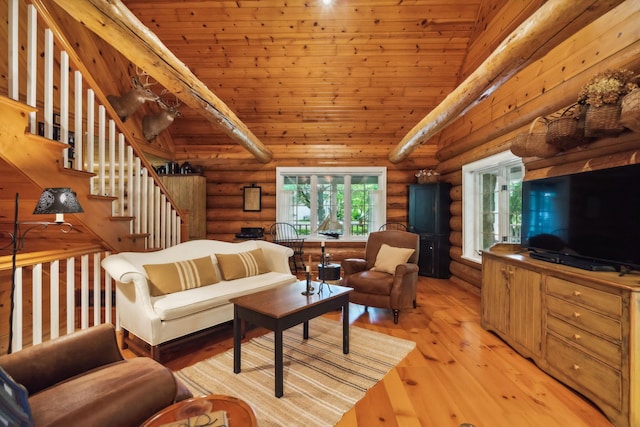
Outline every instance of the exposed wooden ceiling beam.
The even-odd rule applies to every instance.
[[[53,0],[74,18],[110,44],[133,63],[143,69],[168,90],[174,94],[184,103],[200,112],[208,120],[220,128],[230,137],[246,149],[261,162],[268,163],[272,158],[272,153],[264,145],[233,112],[192,73],[186,65],[182,62],[143,24],[131,12],[120,0],[89,0],[85,1],[69,0]]]
[[[435,108],[413,127],[389,155],[389,160],[393,163],[398,163],[408,157],[415,149],[445,128],[457,118],[475,105],[488,97],[507,80],[525,67],[543,56],[571,35],[621,3],[622,0],[601,1],[593,0],[549,0],[507,37],[488,58]]]

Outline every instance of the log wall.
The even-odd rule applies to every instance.
[[[546,56],[519,73],[482,103],[477,106],[442,132],[439,136],[438,169],[453,186],[451,192],[451,273],[458,280],[479,288],[481,284],[481,265],[462,259],[462,182],[461,169],[464,164],[509,149],[511,141],[517,133],[527,131],[531,121],[537,117],[550,115],[576,102],[579,90],[593,75],[606,69],[625,68],[640,72],[640,43],[637,23],[640,18],[640,3],[628,1],[582,30],[553,50]],[[524,159],[526,172],[525,179],[532,179],[594,169],[610,167],[639,162],[640,134],[627,132],[616,138],[602,139],[588,145],[572,149],[547,159],[533,158]]]
[[[243,161],[235,162],[225,159],[224,166],[207,162],[204,167],[207,184],[207,238],[233,242],[235,233],[239,232],[241,227],[264,227],[267,232],[276,219],[276,166],[318,166],[313,161],[313,148],[309,148],[308,160],[281,162],[272,162],[266,165],[247,159]],[[330,166],[365,166],[373,164],[387,166],[387,221],[407,222],[407,185],[416,182],[415,174],[418,170],[429,166],[410,161],[395,166],[386,160],[386,153],[381,149],[376,163],[362,163],[357,160],[338,159]],[[362,257],[365,242],[347,242],[329,239],[327,243],[327,252],[337,261],[350,257]],[[262,187],[261,212],[243,212],[243,187],[252,184]],[[315,263],[320,259],[320,242],[308,242],[305,246],[305,262],[311,254]],[[278,151],[274,150],[275,158],[278,158]],[[195,163],[191,157],[190,163]]]

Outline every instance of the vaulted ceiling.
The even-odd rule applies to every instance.
[[[227,105],[266,147],[317,144],[338,152],[350,147],[391,151],[413,127],[435,107],[492,52],[502,39],[538,8],[543,1],[472,0],[333,0],[326,5],[322,0],[178,1],[154,0],[125,0],[124,4],[219,98]],[[192,150],[229,144],[229,137],[211,123],[203,120],[198,110],[182,107],[182,115],[169,129],[176,151]],[[426,149],[433,155],[438,138],[431,138]],[[486,31],[490,22],[493,31]]]

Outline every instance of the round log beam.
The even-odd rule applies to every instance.
[[[76,20],[84,25],[112,46],[133,63],[141,68],[188,106],[200,112],[204,118],[219,128],[232,139],[241,145],[262,163],[268,163],[272,158],[272,153],[227,106],[198,79],[185,64],[176,57],[121,1],[91,0],[84,2],[73,0],[56,0],[54,1]]]
[[[458,117],[486,98],[506,81],[529,64],[542,57],[576,31],[590,23],[622,2],[616,1],[571,0],[550,0],[542,6],[508,36],[488,58],[437,106],[415,126],[407,134],[388,156],[391,163],[398,163],[405,159],[417,148],[446,127]]]

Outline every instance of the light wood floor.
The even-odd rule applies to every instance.
[[[418,308],[401,313],[399,324],[394,326],[390,311],[370,308],[367,314],[361,305],[351,305],[352,324],[417,342],[417,347],[344,416],[337,427],[363,427],[386,426],[411,427],[457,427],[466,422],[479,427],[582,427],[611,427],[612,425],[601,412],[581,396],[544,373],[529,360],[523,358],[497,337],[480,327],[480,298],[477,292],[466,290],[447,280],[435,280],[421,277],[419,281]],[[230,325],[224,325],[213,335],[164,354],[163,363],[175,371],[233,347]],[[325,316],[338,321],[339,311]],[[264,332],[254,328],[248,335],[257,335]]]

